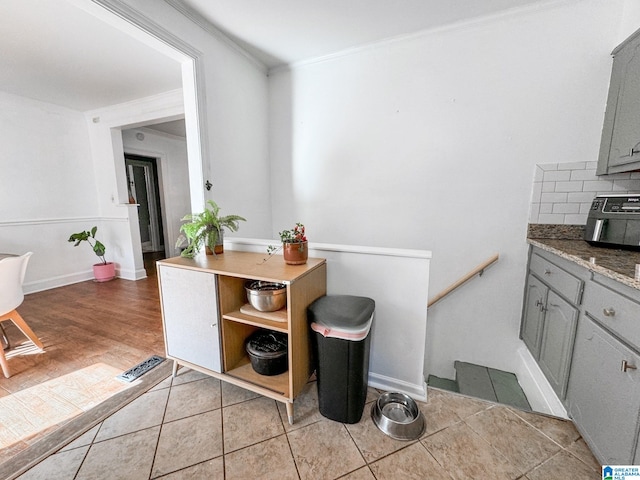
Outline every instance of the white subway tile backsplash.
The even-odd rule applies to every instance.
[[[537,182],[533,184],[532,195],[531,199],[533,204],[534,203],[539,203],[542,191],[542,184],[541,182]]]
[[[587,169],[583,170],[577,170],[571,171],[571,175],[570,180],[577,180],[581,181],[588,180],[592,180],[596,178],[595,171],[595,169]]]
[[[566,163],[558,164],[558,170],[582,170],[587,168],[586,166],[587,162],[574,162],[570,163]]]
[[[565,182],[556,182],[555,191],[558,192],[583,192],[583,181],[567,181]]]
[[[570,203],[587,203],[591,204],[596,194],[592,192],[570,192],[568,194],[567,201]]]
[[[587,221],[587,214],[572,214],[568,215],[564,215],[564,224],[569,225],[585,225]]]
[[[539,211],[540,204],[538,203],[533,203],[530,205],[529,222],[530,223],[538,223]]]
[[[540,214],[539,217],[539,223],[542,224],[563,224],[565,219],[565,215],[563,214]]]
[[[640,181],[636,180],[614,180],[613,185],[613,191],[618,192],[635,192],[640,191]]]
[[[569,171],[545,171],[543,177],[543,182],[554,181],[566,181],[570,180],[571,172]]]
[[[551,224],[582,225],[586,224],[587,217],[593,198],[599,194],[605,194],[629,192],[640,192],[640,172],[636,172],[610,175],[600,177],[595,174],[597,162],[596,161],[562,163],[552,164],[538,164],[535,169],[529,219],[530,223]]]
[[[553,213],[553,203],[540,203],[539,206],[539,213]]]
[[[534,182],[542,182],[543,180],[544,171],[538,166],[535,167],[534,176]]]
[[[551,164],[538,164],[537,166],[543,170],[545,171],[554,170],[558,170],[558,165],[557,163],[553,163]]]
[[[567,201],[567,193],[557,193],[553,192],[555,193],[542,193],[541,196],[541,203],[562,203]]]
[[[552,213],[575,214],[579,213],[580,209],[580,204],[576,203],[558,203],[553,205]]]
[[[578,213],[584,214],[588,214],[591,208],[591,202],[587,203],[584,203],[580,204],[580,212]]]
[[[598,192],[612,192],[613,183],[612,181],[600,180],[595,180],[593,181],[584,181],[583,186],[583,191]]]

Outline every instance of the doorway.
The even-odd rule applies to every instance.
[[[145,270],[148,259],[152,262],[165,257],[164,236],[163,218],[161,208],[157,162],[156,158],[125,153],[125,162],[129,202],[138,205],[138,219],[143,257],[145,261]]]

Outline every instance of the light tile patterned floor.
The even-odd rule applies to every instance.
[[[121,391],[127,389],[130,385],[114,378],[122,371],[102,363],[98,363],[0,398],[0,412],[2,412],[0,426],[0,450],[9,449],[17,443],[29,440],[40,432],[49,430],[87,411]]]
[[[295,424],[289,426],[283,404],[187,369],[181,369],[175,379],[168,378],[21,476],[20,480],[45,479],[161,479],[169,480],[202,479],[298,479],[309,480],[342,478],[352,480],[404,478],[415,479],[505,479],[538,480],[556,478],[581,480],[600,479],[600,468],[571,422],[516,410],[430,388],[428,402],[419,404],[427,422],[427,430],[421,439],[411,442],[396,441],[381,433],[369,418],[370,406],[379,393],[370,389],[362,419],[358,424],[346,425],[325,419],[318,413],[316,385],[312,381],[295,403]]]

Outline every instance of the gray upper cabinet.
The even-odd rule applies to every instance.
[[[598,175],[618,173],[640,169],[640,31],[637,31],[613,51],[614,58],[600,149],[597,172]]]

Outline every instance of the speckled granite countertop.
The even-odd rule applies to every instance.
[[[528,242],[544,250],[557,255],[590,270],[620,282],[633,288],[640,289],[640,281],[634,281],[635,265],[640,263],[640,252],[592,246],[582,239],[580,227],[574,230],[561,225],[557,232],[547,226],[543,230],[532,228],[537,226],[530,225]],[[591,257],[595,257],[595,265],[589,261]]]

